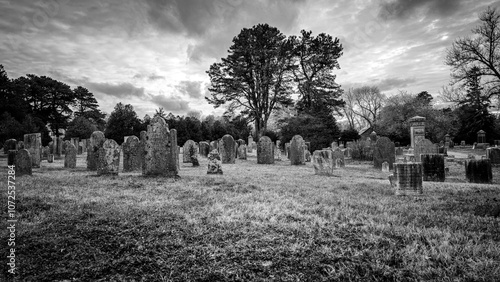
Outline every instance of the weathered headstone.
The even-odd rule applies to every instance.
[[[120,150],[120,146],[112,139],[106,139],[101,148],[99,148],[98,152],[97,175],[118,175],[119,170]],[[70,145],[66,148],[71,147]]]
[[[304,140],[303,139],[300,135],[295,135],[292,139],[290,143],[290,156],[289,158],[291,162],[291,165],[301,165],[305,164]]]
[[[210,146],[208,142],[202,141],[200,142],[199,143],[199,147],[200,155],[206,158],[208,155],[210,151]]]
[[[474,183],[492,183],[492,168],[490,159],[471,160],[466,160],[465,165],[466,177],[469,182]]]
[[[47,160],[47,159],[49,152],[49,147],[47,146],[43,147],[42,148],[42,160]]]
[[[223,164],[234,164],[235,162],[236,157],[235,150],[235,143],[233,137],[227,134],[222,137],[221,142],[221,146],[219,149],[221,157],[221,160]]]
[[[490,161],[493,166],[500,165],[500,148],[498,147],[492,147],[486,149],[486,156]]]
[[[348,159],[351,159],[352,158],[352,154],[353,150],[351,147],[348,147],[343,150],[344,154],[344,157]]]
[[[422,184],[423,179],[422,175],[423,171],[421,163],[395,163],[393,169],[393,175],[389,176],[391,186],[395,188],[395,195],[408,195],[421,194],[423,193]]]
[[[143,170],[142,169],[142,163],[141,159],[142,157],[141,146],[141,142],[137,136],[127,136],[126,141],[122,144],[123,158],[123,172],[139,171]]]
[[[314,151],[312,158],[313,166],[315,170],[315,174],[318,175],[326,175],[328,176],[333,174],[334,168],[332,153],[334,153],[332,151],[328,149],[329,150],[318,150]]]
[[[53,163],[54,161],[54,154],[48,154],[48,155],[47,159],[48,163]]]
[[[32,162],[30,152],[26,149],[22,149],[17,151],[15,161],[15,175],[17,176],[28,175],[32,175]]]
[[[414,152],[415,158],[417,162],[421,162],[420,154],[438,154],[439,150],[437,144],[433,144],[430,140],[426,139],[422,139],[415,143]]]
[[[75,147],[73,143],[71,143],[67,145],[65,149],[65,154],[64,167],[67,168],[76,168],[77,153],[77,149]]]
[[[8,166],[15,165],[17,150],[9,150],[8,153],[8,160],[7,162]]]
[[[146,144],[147,132],[145,131],[141,131],[140,134],[139,138],[140,142],[139,154],[141,166],[141,168],[144,172],[145,158],[146,150],[145,152]]]
[[[99,150],[102,146],[105,141],[105,137],[103,133],[100,131],[95,131],[91,134],[90,138],[89,147],[87,153],[87,169],[91,171],[96,171],[97,169],[98,157],[98,152]]]
[[[218,151],[214,149],[214,150],[211,151],[208,157],[208,167],[207,174],[223,174],[221,163],[221,159]]]
[[[273,142],[271,140],[268,136],[262,136],[259,140],[258,144],[257,145],[257,163],[260,164],[273,164],[274,162]]]
[[[425,138],[425,117],[417,116],[416,116],[409,119],[410,127],[411,147],[413,147],[414,148],[417,143]]]
[[[443,154],[421,154],[421,161],[423,169],[423,181],[445,182],[445,159]]]
[[[37,168],[41,167],[40,166],[41,158],[41,133],[34,133],[30,134],[25,134],[24,137],[24,148],[30,152],[30,154],[32,162],[32,167]]]
[[[145,161],[143,169],[143,175],[160,175],[174,177],[178,176],[179,164],[178,166],[179,156],[177,146],[177,132],[175,129],[169,130],[167,125],[164,119],[156,115],[152,120],[147,129],[145,151]]]
[[[373,154],[373,163],[375,168],[380,169],[382,168],[382,163],[387,161],[391,170],[395,161],[395,145],[389,138],[385,137],[380,137],[375,144]]]
[[[3,146],[4,152],[4,154],[6,154],[11,150],[17,150],[17,140],[15,139],[10,139],[6,140]]]
[[[275,161],[282,161],[282,153],[280,147],[281,142],[282,141],[278,140],[277,139],[276,144],[274,148],[274,155]]]
[[[82,154],[85,154],[87,151],[88,144],[87,146],[88,139],[83,139],[81,140]]]
[[[240,145],[239,144],[238,151],[238,158],[244,160],[248,159],[247,158],[247,146],[244,144]]]
[[[183,163],[191,163],[191,157],[190,153],[191,151],[191,147],[195,148],[195,142],[192,140],[188,140],[184,143],[183,148]]]
[[[198,151],[197,146],[191,146],[190,148],[189,146],[189,151],[190,163],[194,164],[193,165],[193,167],[198,167],[199,165],[198,155]]]
[[[398,156],[402,156],[404,153],[404,151],[402,147],[397,147],[395,150],[395,155]]]

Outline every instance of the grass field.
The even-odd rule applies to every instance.
[[[50,164],[43,160],[42,168],[34,170],[33,175],[16,178],[16,210],[19,221],[16,231],[16,261],[19,272],[18,281],[423,281],[500,281],[500,168],[494,168],[494,185],[466,184],[464,169],[458,160],[448,164],[451,172],[446,183],[424,182],[424,194],[420,196],[395,196],[385,173],[374,169],[369,162],[347,162],[347,167],[331,177],[316,176],[311,163],[301,166],[291,166],[288,160],[271,165],[257,165],[254,156],[245,161],[238,160],[232,165],[223,165],[224,175],[206,175],[206,159],[201,158],[201,166],[194,168],[189,164],[181,164],[180,179],[142,177],[139,173],[121,173],[116,177],[97,177],[95,172],[86,172],[84,157],[79,156],[77,169],[64,169],[62,159]],[[6,227],[1,228],[1,276],[8,276],[5,259],[8,252]],[[0,159],[2,180],[2,207],[6,207],[6,158]],[[2,208],[4,220],[6,208]]]

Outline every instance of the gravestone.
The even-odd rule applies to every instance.
[[[175,129],[169,130],[167,125],[164,119],[158,116],[155,116],[147,128],[145,150],[145,161],[143,169],[143,175],[151,176],[155,176],[159,175],[164,176],[174,177],[178,176],[179,166],[179,156],[177,144],[177,132]]]
[[[64,143],[63,137],[57,137],[56,140],[56,150],[54,155],[59,158],[60,158],[63,153],[62,151],[63,147],[63,141]]]
[[[218,151],[214,149],[214,150],[211,151],[208,157],[208,165],[207,174],[223,174],[221,163],[221,159]]]
[[[324,175],[328,176],[333,175],[334,167],[333,158],[332,154],[334,153],[330,150],[329,149],[325,150],[318,150],[314,151],[312,158],[313,166],[315,170],[315,174],[318,175]]]
[[[71,143],[66,146],[65,154],[64,167],[67,168],[76,168],[77,149],[75,148],[74,144]]]
[[[277,139],[276,144],[274,148],[274,155],[275,161],[282,161],[282,154],[280,148],[280,143],[281,143],[279,139],[278,141]]]
[[[191,163],[191,157],[190,153],[191,151],[191,147],[196,147],[195,142],[192,140],[187,140],[183,146],[183,163]]]
[[[22,149],[17,151],[15,161],[15,176],[30,175],[32,175],[32,162],[30,152],[26,149]]]
[[[137,136],[127,136],[126,141],[122,144],[123,158],[123,172],[139,171],[143,170],[142,169],[142,163],[141,159],[143,154],[141,150],[141,142]]]
[[[390,171],[389,164],[387,161],[384,161],[382,164],[382,172],[388,172]]]
[[[33,133],[31,134],[25,134],[24,137],[24,149],[28,150],[30,153],[33,168],[38,168],[40,167],[41,157],[41,133]]]
[[[395,188],[395,195],[409,195],[422,194],[423,192],[422,186],[423,176],[423,171],[421,163],[395,163],[393,169],[393,175],[389,176],[391,186]]]
[[[194,164],[193,165],[193,167],[197,167],[199,166],[198,153],[197,146],[191,146],[190,148],[189,146],[189,151],[190,163]]]
[[[465,165],[466,177],[469,182],[474,183],[492,183],[492,168],[490,159],[486,159],[476,160],[472,159],[465,161]]]
[[[88,140],[89,139],[82,139],[81,142],[82,150],[82,154],[84,154],[87,152],[88,144],[87,146]]]
[[[72,138],[70,139],[71,145],[72,143],[75,147],[77,151],[77,155],[78,154],[79,144],[79,138],[77,137]]]
[[[420,154],[438,154],[439,150],[437,144],[433,144],[430,140],[426,139],[422,139],[415,144],[414,150],[414,154],[416,162],[421,162]]]
[[[17,150],[9,150],[8,153],[7,163],[9,167],[10,166],[15,165],[16,156],[17,152]]]
[[[425,117],[417,116],[416,116],[409,119],[410,127],[411,147],[414,148],[417,143],[421,140],[425,139]]]
[[[311,142],[304,142],[306,147],[305,150],[309,150],[310,152],[311,148]]]
[[[70,145],[71,144],[72,144],[70,140],[65,140],[63,143],[63,151],[62,151],[64,155],[66,152],[66,147]]]
[[[485,138],[486,132],[482,130],[481,130],[477,132],[477,142],[478,144],[482,143],[486,143],[486,136]]]
[[[18,141],[16,144],[16,150],[25,149],[24,142],[22,141]]]
[[[47,159],[49,152],[49,147],[47,146],[43,147],[42,148],[42,160],[47,160]]]
[[[199,147],[200,155],[206,158],[207,158],[210,151],[210,146],[208,142],[202,141],[199,143]]]
[[[338,144],[338,142],[337,141],[333,141],[330,146],[332,150],[333,150],[338,147],[339,147]]]
[[[332,151],[332,162],[334,166],[334,168],[340,168],[345,167],[345,157],[343,151],[338,147]]]
[[[90,138],[89,147],[87,153],[87,169],[91,171],[96,171],[97,169],[98,154],[99,150],[102,146],[105,141],[105,137],[103,133],[100,131],[95,131],[91,134]]]
[[[305,163],[304,141],[302,137],[299,135],[295,135],[292,139],[290,143],[290,156],[289,158],[291,162],[291,165],[304,165]]]
[[[335,168],[338,168],[336,169],[340,168],[345,167],[345,164],[343,160],[344,159],[338,158],[336,159],[335,160]]]
[[[253,141],[253,137],[250,135],[249,134],[248,140],[247,153],[253,153],[253,143],[256,143]]]
[[[54,154],[48,154],[48,155],[47,159],[48,163],[53,163],[54,161]]]
[[[141,168],[144,172],[145,161],[145,157],[146,151],[145,153],[146,145],[147,131],[141,131],[140,134],[139,138],[140,140],[140,151],[139,153],[141,165]]]
[[[209,147],[210,152],[214,150],[217,150],[218,152],[218,146],[219,148],[218,143],[219,145],[218,141],[211,141],[210,144],[210,149]]]
[[[423,171],[423,181],[444,182],[445,180],[445,159],[443,154],[421,154],[421,160]]]
[[[258,144],[257,145],[257,163],[260,164],[273,164],[274,162],[273,142],[271,140],[268,136],[262,136],[259,140]]]
[[[290,142],[286,142],[288,143],[285,143],[285,154],[288,159],[290,159]]]
[[[239,145],[238,150],[238,158],[244,160],[248,159],[247,158],[247,146],[243,144],[241,145]]]
[[[306,146],[304,146],[304,158],[305,162],[311,162],[311,155],[309,151],[310,150],[305,149],[308,147]]]
[[[493,166],[495,166],[500,165],[500,148],[498,147],[492,147],[486,149],[486,158],[488,158]]]
[[[15,139],[9,139],[7,140],[6,140],[3,146],[4,154],[6,154],[11,150],[17,150],[17,140]]]
[[[219,149],[221,157],[222,164],[234,164],[236,156],[235,152],[235,142],[232,136],[227,134],[222,137],[221,142],[221,146]]]
[[[402,147],[397,147],[395,150],[395,155],[398,156],[402,156],[404,153],[404,151]]]
[[[395,161],[395,145],[389,138],[385,137],[380,137],[375,144],[373,152],[373,164],[375,168],[380,169],[382,168],[382,163],[386,161],[389,165],[389,169],[393,169],[393,165]]]
[[[99,148],[98,152],[97,171],[97,175],[118,175],[119,170],[120,150],[120,146],[112,139],[106,139],[101,148]],[[70,148],[71,146],[66,147]]]

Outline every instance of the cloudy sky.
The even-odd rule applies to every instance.
[[[12,79],[29,73],[48,76],[74,86],[81,85],[93,92],[103,110],[109,114],[117,102],[132,104],[141,118],[146,114],[153,114],[158,107],[163,107],[166,112],[183,115],[190,111],[201,111],[204,115],[221,112],[205,102],[204,98],[209,80],[206,72],[211,64],[226,56],[232,39],[243,28],[248,28],[259,23],[267,23],[278,28],[284,35],[298,35],[302,29],[311,30],[313,34],[326,33],[339,38],[344,48],[344,54],[339,60],[341,69],[336,71],[337,81],[345,88],[366,85],[378,85],[383,92],[389,95],[405,90],[415,93],[425,90],[435,96],[441,88],[449,83],[450,69],[443,63],[446,50],[457,37],[470,34],[470,30],[478,24],[477,14],[488,6],[499,7],[498,1],[474,0],[290,0],[156,0],[137,1],[128,0],[88,1],[66,0],[0,0],[0,61]]]

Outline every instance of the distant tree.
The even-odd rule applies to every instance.
[[[293,52],[293,46],[279,30],[266,24],[259,24],[249,29],[245,28],[233,39],[233,44],[229,49],[229,55],[220,62],[212,64],[207,72],[211,80],[210,97],[206,97],[207,101],[217,107],[227,103],[229,113],[239,109],[243,115],[255,123],[256,134],[260,136],[267,128],[267,122],[272,112],[280,107],[292,104],[290,86],[292,79],[290,73],[292,66]]]
[[[25,101],[23,96],[18,86],[11,81],[8,77],[7,73],[2,65],[0,65],[0,113],[4,113],[8,112],[16,121],[20,123],[24,119],[26,115],[30,113],[30,108],[29,104]]]
[[[445,63],[452,68],[452,76],[455,83],[466,81],[470,75],[470,71],[474,66],[478,70],[477,74],[485,79],[485,83],[489,85],[490,91],[482,94],[489,98],[495,95],[500,95],[500,13],[494,8],[489,7],[479,15],[481,23],[472,30],[472,36],[457,39],[447,51]]]
[[[77,137],[81,139],[86,139],[90,138],[90,137],[93,132],[98,130],[97,126],[92,122],[88,119],[82,116],[78,116],[72,120],[69,124],[65,134],[65,138],[68,139],[75,138]]]
[[[154,115],[154,117],[158,116],[163,118],[164,119],[168,119],[165,113],[163,108],[161,107],[159,107],[156,111]]]
[[[380,111],[385,101],[385,95],[381,93],[378,87],[374,86],[365,86],[353,89],[350,89],[346,92],[345,92],[343,97],[346,102],[346,106],[350,108],[347,110],[352,116],[356,116],[359,124],[363,127],[366,126],[373,128],[377,122]]]
[[[140,136],[140,125],[141,123],[131,104],[124,105],[120,102],[114,107],[114,111],[110,115],[107,124],[106,128],[105,133],[106,138],[115,140],[118,144],[122,144],[125,136],[135,135],[136,136]]]
[[[24,131],[21,123],[16,120],[9,112],[3,112],[3,113],[0,117],[0,142],[2,143],[9,139],[13,138],[19,140],[21,139],[24,133]]]
[[[86,88],[79,86],[72,90],[75,97],[75,109],[74,113],[75,117],[83,117],[87,119],[98,127],[102,130],[104,128],[106,121],[105,123],[104,119],[106,115],[99,110],[99,106],[97,101],[94,96],[93,93],[89,92]]]
[[[346,141],[354,140],[358,140],[360,138],[359,134],[357,130],[353,128],[349,128],[344,130],[343,130],[340,135],[340,139]]]
[[[430,105],[432,100],[433,100],[433,96],[426,91],[421,91],[423,92],[418,93],[416,99],[420,100],[422,103]]]

